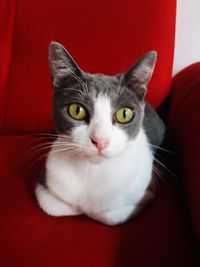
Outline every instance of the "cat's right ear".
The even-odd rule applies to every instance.
[[[157,58],[157,52],[155,51],[150,51],[137,61],[124,75],[124,81],[127,87],[134,91],[137,96],[139,100],[143,100],[144,97],[147,91],[148,85],[153,73],[155,66]]]
[[[55,89],[62,88],[62,85],[63,81],[68,79],[71,81],[76,80],[82,75],[82,71],[81,70],[73,59],[71,55],[69,53],[60,43],[56,42],[51,42],[49,46],[49,57],[48,55],[49,62],[49,67],[52,80],[52,84]]]

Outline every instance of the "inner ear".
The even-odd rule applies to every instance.
[[[146,54],[124,74],[124,82],[127,87],[134,91],[137,96],[142,101],[147,91],[148,85],[149,82],[152,76],[155,66],[157,57],[157,53],[155,51],[151,51]]]
[[[49,67],[52,80],[52,84],[55,89],[60,88],[61,88],[63,83],[69,82],[69,83],[74,81],[79,82],[83,79],[83,73],[75,61],[67,50],[60,44],[56,42],[51,42],[50,46],[49,47]]]

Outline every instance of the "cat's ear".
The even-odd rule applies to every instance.
[[[156,62],[157,56],[157,52],[155,51],[151,51],[146,54],[135,64],[124,74],[124,82],[127,87],[133,90],[140,100],[143,100],[147,90],[148,84],[150,80],[154,70]]]
[[[62,82],[68,78],[71,80],[75,79],[76,80],[82,75],[82,71],[81,70],[73,59],[71,55],[69,53],[60,43],[56,42],[51,42],[49,46],[49,58],[48,56],[49,62],[49,67],[52,80],[52,84],[55,89],[62,87]]]

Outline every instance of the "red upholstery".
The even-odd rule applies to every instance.
[[[158,106],[168,94],[170,87],[173,58],[175,7],[175,0],[167,0],[163,1],[155,0],[148,1],[116,0],[108,1],[104,0],[94,3],[90,0],[84,1],[63,0],[53,1],[35,1],[19,0],[0,0],[1,12],[0,38],[0,52],[3,56],[4,63],[3,70],[0,77],[2,112],[0,123],[0,128],[4,133],[28,131],[33,132],[47,131],[52,126],[51,117],[51,103],[52,93],[47,62],[47,56],[48,46],[51,40],[56,40],[66,46],[83,69],[90,72],[116,73],[126,70],[135,60],[148,51],[153,49],[158,51],[158,62],[147,97],[154,106]]]
[[[14,15],[15,7],[15,3],[14,1],[9,3],[9,2],[5,0],[1,0],[0,3],[0,56],[1,61],[0,68],[0,105],[1,109],[0,116],[0,133],[2,129],[2,124],[4,120],[4,115],[6,106],[5,104],[5,100],[7,96],[7,93],[5,89],[6,87],[6,82],[8,78],[9,67],[11,63],[12,46],[13,36]]]
[[[148,266],[161,267],[182,267],[195,266],[197,260],[195,239],[180,190],[176,188],[175,182],[166,182],[159,188],[157,198],[148,209],[134,220],[121,226],[113,227],[108,227],[93,221],[83,216],[76,217],[54,218],[46,215],[39,209],[34,197],[34,187],[44,163],[34,151],[30,158],[31,148],[36,147],[38,143],[37,137],[19,136],[23,133],[46,132],[52,128],[51,113],[51,104],[52,92],[47,64],[47,50],[50,40],[56,40],[66,46],[83,69],[90,72],[118,73],[128,68],[136,59],[149,50],[153,49],[158,51],[158,63],[147,96],[148,100],[156,107],[164,100],[170,89],[173,55],[175,20],[175,0],[156,0],[142,1],[138,0],[84,1],[61,0],[55,1],[0,0],[0,104],[1,108],[0,123],[0,130],[4,135],[0,135],[0,177],[1,181],[0,194],[0,267],[44,267],[78,267],[82,266],[97,267],[129,267],[133,266],[144,267]],[[170,127],[174,128],[174,135],[179,138],[185,160],[186,180],[189,186],[188,192],[195,223],[199,223],[199,206],[194,204],[198,199],[198,189],[192,187],[198,185],[198,167],[194,167],[192,150],[186,138],[186,132],[182,133],[181,129],[185,126],[182,114],[187,118],[186,111],[191,112],[190,101],[197,101],[192,98],[193,93],[188,95],[188,104],[174,116],[177,104],[182,97],[180,85],[183,77],[174,81],[174,96],[170,119]],[[165,181],[171,180],[164,171],[162,175]],[[195,144],[196,134],[194,130],[191,135]],[[190,172],[195,173],[190,181]],[[19,168],[19,161],[23,163],[23,167]],[[192,114],[193,122],[196,115]],[[199,110],[197,104],[194,110]],[[187,125],[191,124],[188,119]],[[196,156],[198,152],[195,147]],[[29,150],[28,158],[26,154]]]
[[[173,141],[176,143],[180,153],[182,156],[182,168],[185,179],[185,189],[187,193],[189,204],[190,209],[196,231],[200,241],[200,173],[200,125],[200,62],[192,65],[185,69],[176,76],[173,80],[173,99],[170,112],[169,121],[169,127],[171,130],[171,136],[173,137]]]

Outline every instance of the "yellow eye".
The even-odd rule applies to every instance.
[[[131,121],[134,117],[134,111],[130,108],[125,107],[118,109],[115,114],[115,119],[116,117],[117,122],[124,124],[125,124]]]
[[[77,103],[73,103],[69,105],[68,112],[71,117],[76,120],[84,120],[84,119],[86,116],[86,111],[84,107]]]

